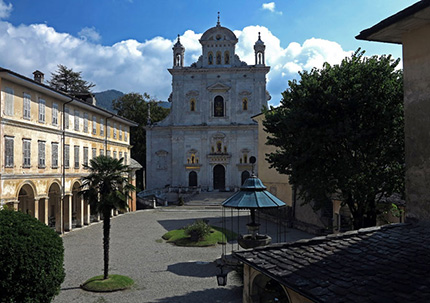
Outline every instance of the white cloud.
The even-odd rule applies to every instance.
[[[13,5],[11,3],[7,4],[2,0],[0,0],[0,18],[3,19],[4,19],[9,17],[11,12],[13,9]]]
[[[267,3],[263,3],[262,5],[262,9],[264,10],[267,10],[273,13],[278,13],[276,14],[282,15],[282,11],[276,11],[275,6],[276,8],[276,6],[275,2],[271,2]]]
[[[275,3],[273,2],[269,2],[271,3],[263,3],[262,6],[263,9],[268,10],[272,12],[276,11],[275,10]]]
[[[89,40],[95,42],[97,42],[101,40],[101,37],[94,27],[88,28],[90,27],[84,27],[78,34],[81,39],[85,40]]]
[[[167,70],[173,66],[172,47],[176,39],[171,40],[163,37],[156,37],[142,42],[132,39],[121,41],[110,46],[105,46],[87,39],[82,39],[66,33],[60,33],[45,24],[36,24],[15,26],[5,21],[0,21],[0,66],[31,77],[34,70],[38,69],[46,74],[46,79],[50,79],[50,74],[56,70],[58,64],[62,64],[77,71],[82,71],[83,78],[96,84],[95,91],[102,91],[108,89],[117,89],[125,93],[132,92],[147,93],[162,100],[167,100],[171,90],[171,76]],[[299,77],[298,72],[304,70],[309,70],[313,67],[321,68],[325,60],[331,64],[339,64],[344,57],[349,56],[352,52],[344,51],[338,43],[322,39],[312,38],[305,41],[301,44],[297,42],[292,42],[285,48],[281,46],[281,41],[265,27],[259,26],[249,26],[241,30],[234,31],[239,40],[235,52],[240,56],[241,60],[253,65],[255,60],[253,46],[257,39],[259,31],[266,46],[266,64],[272,68],[267,77],[268,81],[267,87],[272,96],[271,102],[275,105],[279,103],[281,96],[281,92],[287,88],[289,80]],[[201,47],[199,40],[202,34],[188,30],[179,37],[185,48],[185,65],[189,66],[198,59],[201,54]]]

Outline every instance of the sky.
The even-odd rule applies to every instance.
[[[270,104],[276,106],[281,100],[281,93],[288,88],[288,81],[301,78],[298,72],[322,67],[324,62],[339,64],[343,58],[350,55],[359,48],[364,49],[368,56],[389,54],[396,58],[402,58],[401,45],[356,40],[355,35],[418,1],[416,0],[278,0],[274,1],[244,0],[40,0],[0,0],[0,66],[31,78],[34,71],[39,70],[45,73],[45,79],[49,80],[59,63],[80,72],[84,79],[95,84],[94,92],[114,89],[127,93],[133,92],[149,94],[157,100],[167,100],[171,90],[171,76],[167,70],[173,66],[172,47],[179,35],[185,50],[185,66],[191,65],[201,54],[201,46],[198,40],[206,30],[216,25],[219,11],[221,25],[234,31],[239,40],[235,50],[243,62],[254,64],[253,46],[260,32],[266,47],[266,64],[272,68],[267,76],[267,89],[272,97]]]

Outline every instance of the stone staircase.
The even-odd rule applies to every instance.
[[[234,192],[220,192],[214,191],[212,192],[202,192],[194,195],[188,199],[185,203],[186,206],[219,206],[228,198],[234,194]]]

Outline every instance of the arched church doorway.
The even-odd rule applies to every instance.
[[[197,180],[197,173],[195,171],[191,171],[189,174],[189,187],[196,187],[198,183]]]
[[[250,173],[249,172],[245,170],[245,171],[242,172],[241,177],[241,185],[243,185],[246,180],[250,177]]]
[[[218,164],[218,165],[215,166],[213,170],[213,183],[214,189],[224,189],[225,187],[225,169],[223,165]]]
[[[287,294],[281,285],[277,281],[273,280],[266,276],[259,274],[254,279],[252,282],[252,289],[251,298],[252,302],[266,303],[273,302],[286,303],[290,303],[290,300]]]
[[[36,216],[35,204],[34,197],[34,192],[31,186],[27,184],[26,184],[20,189],[18,199],[19,202],[18,206],[18,210],[24,213],[29,214],[34,217]]]

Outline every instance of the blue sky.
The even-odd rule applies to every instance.
[[[185,64],[189,65],[198,59],[201,49],[198,40],[202,33],[216,24],[217,12],[221,13],[221,25],[229,28],[235,32],[239,39],[236,51],[243,61],[253,64],[253,44],[256,40],[258,31],[262,33],[262,39],[266,44],[266,63],[272,67],[268,77],[268,89],[272,96],[271,104],[279,104],[280,93],[287,88],[287,81],[298,77],[298,71],[321,67],[324,60],[334,65],[359,47],[366,50],[368,55],[392,54],[396,58],[401,56],[401,46],[374,42],[359,41],[354,38],[360,31],[413,4],[418,0],[366,0],[358,1],[336,0],[287,0],[269,1],[247,0],[182,0],[38,0],[0,0],[0,66],[10,69],[30,77],[33,71],[37,69],[45,73],[47,80],[58,64],[63,64],[81,72],[84,78],[96,84],[94,91],[117,89],[124,92],[146,92],[161,100],[166,100],[171,91],[171,78],[167,70],[172,64],[171,46],[179,33],[186,50]]]

